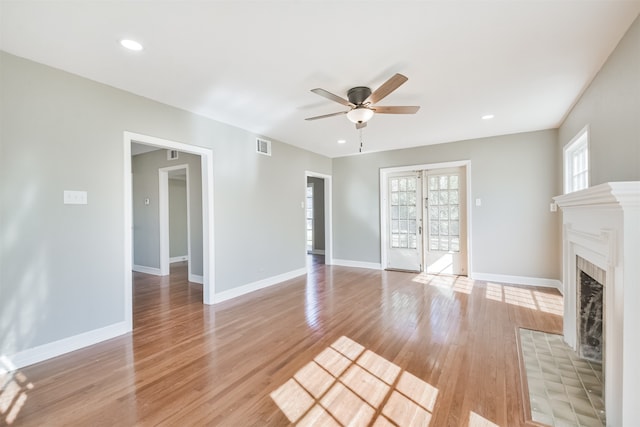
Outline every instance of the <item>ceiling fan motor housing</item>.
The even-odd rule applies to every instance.
[[[349,102],[357,106],[363,103],[370,96],[372,92],[370,88],[366,87],[354,87],[349,90],[347,94]]]

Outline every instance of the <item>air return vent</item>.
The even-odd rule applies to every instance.
[[[271,156],[271,141],[266,140],[258,138],[256,140],[256,149],[258,153],[266,155]]]
[[[179,154],[178,150],[167,150],[167,160],[175,160],[179,158]]]

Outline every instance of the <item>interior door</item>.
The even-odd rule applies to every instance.
[[[387,185],[387,234],[387,262],[386,269],[411,271],[421,272],[422,260],[422,211],[420,202],[422,190],[421,172],[403,172],[389,175]]]
[[[427,272],[436,274],[441,273],[446,274],[467,275],[466,222],[466,196],[465,167],[453,168],[425,171],[424,187],[427,223],[425,236],[426,240],[425,263]]]

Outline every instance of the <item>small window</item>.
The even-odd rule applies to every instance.
[[[580,190],[585,189],[589,187],[589,128],[587,126],[578,133],[564,148],[564,194]]]

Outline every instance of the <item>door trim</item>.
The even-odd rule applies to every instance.
[[[306,196],[307,178],[310,177],[322,178],[324,181],[324,197],[325,231],[325,265],[329,265],[333,264],[333,242],[332,235],[333,237],[332,228],[332,176],[326,174],[309,171],[305,171],[305,183],[304,185],[305,193],[303,193],[305,202],[306,202]],[[305,223],[304,229],[306,230],[306,209],[303,209],[304,213]],[[306,258],[306,231],[305,234],[305,253],[305,260]]]
[[[388,178],[390,174],[401,172],[405,172],[440,169],[465,166],[466,175],[466,199],[467,233],[466,239],[467,247],[467,274],[470,274],[472,263],[472,227],[471,204],[471,160],[461,160],[448,162],[425,164],[409,165],[397,167],[380,168],[380,181],[379,185],[380,191],[380,231],[381,253],[381,265],[383,270],[388,262],[388,255],[387,250],[388,244],[387,211],[386,207],[387,203]]]
[[[203,304],[214,304],[215,288],[214,218],[213,167],[213,151],[210,149],[132,132],[123,131],[123,141],[124,213],[124,301],[125,319],[128,331],[133,330],[132,271],[132,180],[131,169],[131,144],[135,142],[167,149],[173,149],[201,156],[202,191],[203,221]]]

